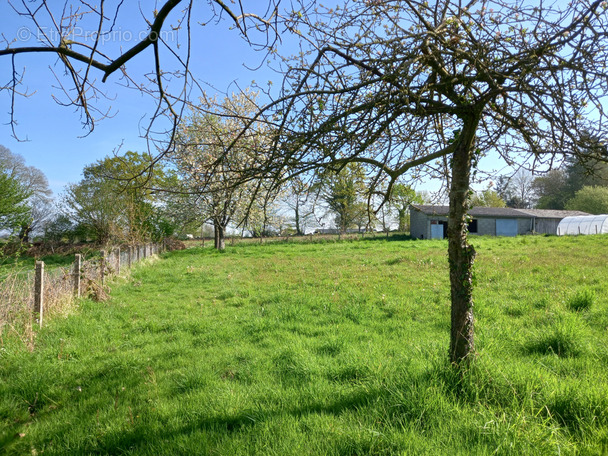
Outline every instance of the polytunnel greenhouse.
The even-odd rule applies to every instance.
[[[603,215],[577,216],[564,217],[559,224],[557,230],[557,234],[561,236],[564,235],[578,235],[601,234],[608,234],[608,215]]]

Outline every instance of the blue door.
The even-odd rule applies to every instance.
[[[496,236],[517,236],[518,232],[518,223],[517,219],[496,219]]]

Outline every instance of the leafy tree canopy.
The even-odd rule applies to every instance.
[[[27,203],[28,198],[32,195],[17,178],[10,175],[4,167],[0,164],[0,195],[3,195],[0,199],[0,231],[7,230],[12,231],[21,225],[30,215],[30,208]]]
[[[471,198],[470,203],[471,207],[506,207],[506,203],[500,196],[497,192],[491,189],[487,189],[485,190],[474,194]]]
[[[568,210],[574,210],[586,212],[593,214],[608,214],[608,187],[592,186],[586,186],[576,192],[575,196],[566,203],[565,208]]]

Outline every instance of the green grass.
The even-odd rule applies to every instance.
[[[236,245],[223,254],[204,248],[166,254],[159,262],[136,267],[128,279],[119,279],[112,285],[112,299],[106,303],[82,302],[78,313],[53,320],[39,333],[32,353],[9,337],[0,347],[0,446],[6,454],[222,454],[296,455],[495,454],[607,454],[608,444],[608,237],[569,237],[473,238],[479,256],[476,265],[476,361],[464,376],[457,375],[446,363],[449,327],[449,294],[445,241],[357,240],[343,243]]]
[[[34,270],[36,261],[43,261],[45,264],[45,270],[70,267],[74,263],[75,255],[72,253],[68,254],[62,253],[49,254],[41,255],[36,257],[23,254],[4,255],[0,251],[0,280],[11,274],[17,273],[24,274]],[[79,251],[84,255],[84,259],[99,255],[99,251],[88,248],[84,248]]]

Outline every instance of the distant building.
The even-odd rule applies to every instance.
[[[566,217],[590,215],[584,212],[575,211],[528,209],[500,208],[486,207],[474,207],[468,212],[472,219],[469,225],[469,233],[473,235],[512,236],[535,233],[544,234],[557,234],[557,228],[561,220]],[[412,237],[423,239],[442,239],[447,237],[447,229],[449,206],[410,205],[410,233]]]

